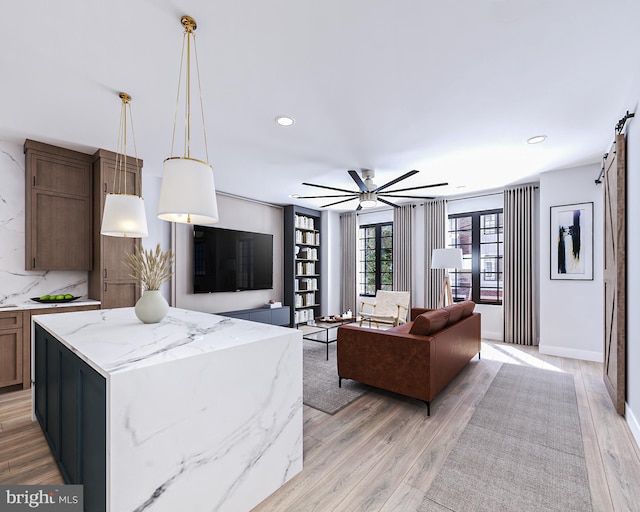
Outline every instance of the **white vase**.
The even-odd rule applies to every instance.
[[[167,302],[159,290],[145,290],[142,296],[137,302],[135,306],[135,315],[145,324],[160,322],[167,314],[169,307]]]

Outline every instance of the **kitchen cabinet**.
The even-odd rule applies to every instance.
[[[134,252],[135,247],[140,247],[141,242],[139,238],[134,238],[103,236],[100,232],[106,194],[119,191],[129,194],[141,195],[141,176],[142,160],[138,160],[138,167],[134,158],[128,155],[126,169],[126,190],[124,178],[120,186],[115,182],[116,174],[116,153],[100,149],[94,154],[93,167],[93,268],[89,273],[88,292],[91,299],[100,300],[104,309],[134,306],[140,296],[139,282],[129,276],[130,272],[123,262],[125,254]]]
[[[23,381],[23,323],[24,319],[22,311],[0,312],[0,388],[21,384]]]
[[[91,222],[91,170],[92,160],[90,155],[26,139],[24,146],[25,158],[25,270],[90,270],[92,265]]]
[[[35,413],[66,483],[73,484],[83,484],[85,511],[105,511],[106,491],[106,379],[40,326],[36,324],[34,337],[36,382],[35,391]]]

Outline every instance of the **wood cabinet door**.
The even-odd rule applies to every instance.
[[[25,269],[30,270],[90,270],[92,265],[91,224],[91,156],[85,154],[33,141],[27,140],[25,144],[26,163],[25,172],[26,185],[25,190]]]
[[[617,134],[615,144],[615,149],[610,152],[605,162],[604,187],[604,267],[603,271],[604,291],[604,321],[605,325],[603,379],[617,412],[624,416],[626,393],[626,319],[625,315],[626,297],[626,188],[625,135]]]
[[[31,231],[31,270],[89,270],[91,266],[91,241],[90,206],[89,199],[69,196],[56,195],[49,192],[34,190],[32,194],[33,199],[31,217],[32,226]]]
[[[22,328],[14,329],[0,330],[0,387],[22,384],[22,378],[23,374],[22,367],[22,357],[23,335]]]
[[[127,282],[109,281],[105,281],[102,302],[102,309],[109,309],[123,307],[130,307],[134,306],[140,296],[140,290],[136,283],[132,281]]]

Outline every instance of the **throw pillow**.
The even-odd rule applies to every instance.
[[[463,301],[459,303],[458,304],[463,307],[463,311],[462,318],[468,317],[469,316],[473,313],[475,306],[475,302],[468,300],[467,301]]]
[[[418,316],[414,322],[409,332],[416,335],[430,335],[440,330],[446,326],[449,318],[449,312],[444,309],[436,309],[438,310],[429,311]]]

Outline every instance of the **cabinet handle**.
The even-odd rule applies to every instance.
[[[33,261],[33,268],[37,267],[36,266],[36,259],[34,256]]]
[[[105,267],[104,272],[104,277],[106,280],[107,276],[107,270]]]
[[[104,286],[104,292],[107,292],[107,284],[105,281]]]
[[[36,184],[36,177],[34,174],[33,179],[33,185],[35,188]]]

